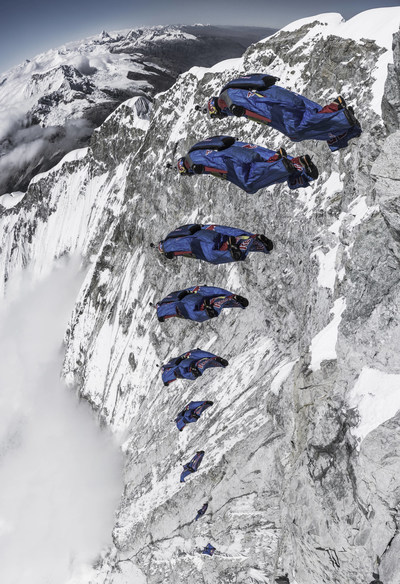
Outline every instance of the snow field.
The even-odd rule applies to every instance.
[[[5,209],[9,209],[17,205],[24,197],[26,193],[19,191],[14,191],[16,192],[8,193],[3,194],[5,195],[0,196],[0,206],[4,207]]]
[[[325,360],[333,360],[337,358],[336,349],[336,345],[338,334],[338,330],[341,320],[341,316],[346,307],[346,299],[342,297],[335,301],[334,305],[331,311],[333,318],[324,329],[323,329],[312,339],[310,347],[311,355],[311,361],[310,366],[313,371],[317,371],[321,367],[321,363]]]
[[[400,409],[400,374],[388,373],[364,366],[355,384],[350,393],[349,402],[351,407],[357,408],[360,418],[359,425],[351,431],[359,440],[360,445],[365,437],[382,424],[394,416]]]

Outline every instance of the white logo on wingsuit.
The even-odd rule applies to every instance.
[[[218,297],[214,300],[213,298],[212,303],[212,304],[214,308],[221,308],[223,305],[224,304],[231,299],[231,296],[227,297]]]
[[[213,360],[213,358],[208,357],[204,357],[206,358],[203,358],[197,362],[197,367],[199,370],[204,369],[205,365],[209,362]]]
[[[246,239],[241,239],[239,243],[239,248],[244,251],[246,250],[251,240],[252,239],[248,236],[247,235]]]

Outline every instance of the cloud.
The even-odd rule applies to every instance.
[[[9,107],[5,110],[0,109],[0,141],[5,139],[21,126],[21,122],[26,112],[20,109],[16,108]]]
[[[6,150],[0,160],[0,195],[18,189],[25,189],[32,175],[50,168],[56,164],[66,153],[80,146],[87,141],[93,130],[93,125],[85,119],[68,121],[63,127],[56,126],[42,127],[38,125],[17,128],[17,121],[13,126],[14,130]]]
[[[97,72],[97,71],[96,67],[93,67],[90,62],[87,56],[85,55],[79,54],[81,55],[77,55],[73,60],[72,58],[71,65],[72,65],[77,69],[84,75],[92,75]]]
[[[9,293],[0,313],[0,371],[1,383],[0,406],[0,561],[3,583],[18,584],[25,582],[32,584],[63,584],[93,562],[104,547],[110,544],[115,512],[122,489],[122,461],[120,452],[108,433],[98,428],[91,409],[62,384],[60,376],[63,357],[62,340],[68,318],[82,279],[74,262],[58,264],[58,268],[43,282],[35,284],[32,276],[26,275]]]

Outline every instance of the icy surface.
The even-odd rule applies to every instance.
[[[341,320],[342,314],[346,307],[346,300],[343,298],[339,298],[335,302],[331,311],[332,318],[327,326],[314,337],[311,342],[311,367],[313,371],[318,370],[321,366],[322,361],[336,359],[336,346],[338,335],[338,330]]]
[[[270,388],[271,392],[277,395],[282,385],[286,380],[290,374],[296,362],[297,361],[292,361],[282,365],[278,367],[276,373],[273,370],[272,374],[274,375]]]
[[[9,193],[5,193],[4,195],[0,196],[0,206],[4,207],[6,210],[15,206],[22,200],[25,195],[25,193],[24,192],[16,191],[17,192]]]
[[[350,405],[357,408],[360,416],[360,420],[358,425],[353,431],[354,435],[358,437],[362,443],[366,436],[376,428],[394,416],[400,409],[400,374],[389,374],[379,370],[366,367],[362,369],[361,373],[350,394]]]
[[[310,37],[315,33],[315,28],[318,29],[317,35],[322,34],[326,37],[330,35],[340,36],[344,38],[348,38],[359,41],[363,39],[371,39],[381,46],[390,51],[392,44],[392,36],[398,29],[398,24],[400,17],[400,7],[387,7],[368,10],[356,15],[347,21],[338,13],[324,13],[294,21],[280,30],[285,31],[294,31],[302,27],[316,22]]]

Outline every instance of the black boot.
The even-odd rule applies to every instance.
[[[247,299],[244,297],[235,294],[234,297],[235,300],[244,308],[246,308],[247,307],[249,303]]]
[[[272,251],[274,246],[272,241],[264,235],[262,234],[261,234],[257,236],[257,237],[261,243],[265,245],[265,246],[268,251]]]
[[[295,168],[292,162],[287,158],[287,154],[286,150],[282,147],[280,147],[278,151],[279,159],[282,159],[282,161],[284,165],[286,170],[290,173],[294,172]]]
[[[349,107],[344,109],[344,111],[346,118],[351,125],[354,126],[360,126],[360,124],[356,117],[355,116],[353,108],[350,105]]]
[[[307,154],[305,155],[300,157],[300,161],[307,175],[313,179],[317,179],[319,175],[319,172],[316,166],[312,161],[309,155]]]
[[[230,236],[228,240],[229,248],[230,253],[234,261],[240,261],[242,258],[242,253],[238,244],[235,237],[234,236]]]
[[[214,318],[218,316],[218,314],[217,312],[209,302],[210,301],[206,300],[204,302],[204,309],[206,312],[209,318]]]
[[[246,110],[245,109],[244,107],[233,104],[230,108],[231,113],[235,116],[238,117],[240,117],[244,115]]]
[[[201,376],[201,372],[199,370],[196,366],[195,364],[191,364],[189,368],[190,372],[192,373],[195,378],[197,378]]]
[[[202,174],[204,171],[204,165],[200,164],[193,164],[192,167],[193,172],[196,174]]]

